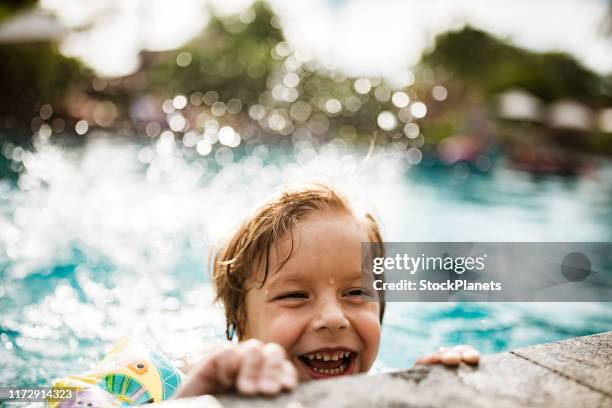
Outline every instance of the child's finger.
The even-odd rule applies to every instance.
[[[296,387],[298,380],[298,376],[297,371],[294,365],[290,361],[286,360],[282,364],[282,371],[281,382],[285,388],[290,390]]]
[[[460,364],[461,360],[461,355],[458,351],[454,350],[450,349],[452,350],[444,350],[444,351],[440,353],[440,362],[445,365],[450,366],[456,366]]]
[[[241,361],[241,356],[236,351],[234,347],[229,346],[221,349],[213,356],[216,370],[215,377],[219,384],[225,389],[232,388],[240,367]]]
[[[279,393],[282,389],[283,386],[280,380],[280,375],[266,374],[260,377],[257,382],[256,386],[257,392],[267,395],[273,395]]]
[[[287,360],[283,360],[280,365],[268,368],[261,372],[261,377],[258,383],[258,391],[264,394],[270,395],[279,393],[284,389],[290,390],[296,387],[298,380],[297,370],[291,362]]]
[[[271,366],[280,366],[282,362],[286,359],[286,353],[284,349],[278,344],[274,343],[267,343],[263,348],[263,352],[265,359],[265,364]]]
[[[480,353],[475,349],[471,346],[467,345],[461,345],[453,347],[453,351],[454,350],[460,353],[462,361],[468,364],[475,365],[479,363]]]
[[[282,376],[283,378],[283,364],[286,360],[285,356],[286,354],[284,349],[280,345],[273,343],[267,343],[263,349],[264,359],[263,366],[261,370],[257,385],[258,391],[264,394],[270,394],[268,395],[279,393],[283,387]]]
[[[461,353],[461,357],[464,362],[471,365],[477,365],[479,362],[480,357],[480,353],[474,349],[470,350],[469,349]]]
[[[420,358],[416,361],[416,364],[423,364],[427,365],[432,364],[436,364],[440,363],[440,353],[438,352],[435,352],[428,354]]]
[[[212,352],[201,361],[190,374],[188,378],[177,394],[176,398],[207,394],[224,391],[231,388],[233,380],[231,366],[235,367],[232,372],[236,373],[239,362],[236,358],[236,354],[230,346],[225,346]]]
[[[264,361],[264,357],[261,342],[253,340],[250,340],[240,347],[240,353],[242,357],[242,361],[236,383],[236,387],[239,392],[246,394],[251,395],[257,392],[257,383]]]
[[[278,365],[265,367],[260,371],[260,375],[257,379],[256,387],[258,392],[269,395],[275,394],[280,392],[283,386],[281,381],[282,373],[282,365],[279,363]]]

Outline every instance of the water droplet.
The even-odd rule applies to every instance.
[[[331,277],[329,279],[329,284],[332,285],[335,283],[335,278]]]

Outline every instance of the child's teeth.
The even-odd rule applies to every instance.
[[[327,369],[312,367],[312,369],[316,372],[320,374],[335,375],[337,375],[343,373],[346,369],[347,368],[345,364],[343,364],[339,367],[334,369]]]
[[[305,358],[312,360],[316,359],[326,361],[337,361],[342,359],[346,357],[351,357],[351,351],[338,351],[340,352],[326,353],[327,352],[319,353],[310,353],[305,355]],[[342,373],[346,370],[346,365],[343,363],[339,368],[331,369],[318,369],[313,367],[314,370],[319,373],[334,375]]]

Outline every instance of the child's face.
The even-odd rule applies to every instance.
[[[381,329],[379,318],[379,304],[366,299],[365,290],[370,297],[375,295],[370,288],[364,287],[361,271],[361,242],[369,241],[364,225],[353,217],[334,213],[313,212],[300,222],[294,230],[294,246],[292,255],[279,271],[279,266],[291,250],[290,236],[278,243],[278,252],[273,244],[270,254],[269,275],[263,287],[259,288],[259,282],[252,283],[246,297],[247,320],[245,337],[258,339],[265,342],[276,342],[285,348],[289,358],[297,367],[300,380],[323,378],[369,371],[378,352]]]

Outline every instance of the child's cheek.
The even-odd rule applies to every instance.
[[[293,313],[286,311],[279,312],[275,311],[268,314],[268,321],[264,328],[264,333],[265,339],[261,339],[270,342],[274,342],[280,344],[288,352],[298,339],[302,330],[302,320],[299,315],[299,313]]]
[[[360,364],[360,372],[367,372],[372,366],[377,356],[380,342],[381,332],[381,326],[378,314],[378,309],[374,308],[373,313],[364,313],[355,320],[356,331],[364,344],[364,348],[362,354]]]

